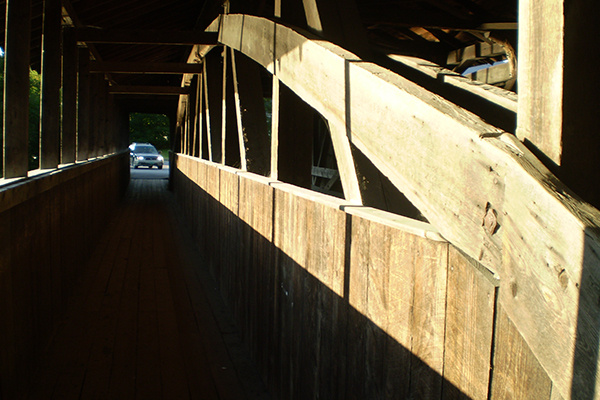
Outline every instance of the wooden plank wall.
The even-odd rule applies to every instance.
[[[223,295],[234,312],[245,342],[274,399],[382,399],[391,398],[450,399],[551,398],[554,386],[498,300],[499,281],[487,270],[444,240],[430,225],[362,206],[353,206],[338,199],[184,155],[176,155],[175,191],[193,226],[199,226],[196,239],[208,257],[211,270],[218,280]],[[191,185],[194,189],[192,205],[188,200]]]
[[[0,189],[0,321],[0,398],[12,399],[18,388],[26,384],[34,369],[39,356],[60,323],[68,299],[76,287],[78,279],[95,243],[105,227],[109,215],[125,193],[129,180],[129,165],[128,154],[124,153],[97,161],[71,167]]]

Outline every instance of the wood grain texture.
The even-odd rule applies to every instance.
[[[518,65],[519,87],[518,117],[517,124],[517,136],[522,140],[527,139],[532,143],[557,165],[561,164],[562,153],[563,103],[563,86],[564,39],[563,0],[549,0],[539,3],[529,0],[520,0],[519,5],[519,12],[521,24],[519,31],[519,61]],[[544,43],[540,46],[539,37],[544,37]],[[551,81],[553,85],[543,84]]]
[[[2,163],[3,178],[27,177],[28,165],[28,141],[27,137],[29,114],[29,78],[31,23],[31,2],[12,2],[7,4],[6,11],[6,34],[4,50],[6,53],[4,71],[5,80],[4,89],[4,104],[11,104],[11,107],[4,110],[3,123],[3,155],[1,159]]]
[[[445,345],[444,360],[444,377],[443,398],[466,399],[488,399],[489,371],[491,367],[491,352],[494,329],[494,317],[496,297],[496,286],[491,280],[476,269],[475,264],[451,245],[449,255]]]
[[[274,270],[272,242],[273,230],[273,190],[269,185],[269,179],[250,174],[239,173],[240,178],[239,216],[242,223],[242,238],[243,259],[242,263],[248,271],[248,283],[250,287],[243,288],[245,293],[252,297],[249,300],[249,314],[255,329],[255,333],[249,332],[248,337],[251,347],[264,379],[268,382],[269,355],[275,339],[273,330],[274,316],[274,303],[275,299],[273,291],[275,275]],[[238,276],[234,275],[229,278],[234,282],[238,280]]]
[[[551,381],[510,319],[506,312],[500,306],[497,318],[496,344],[494,350],[494,362],[492,374],[491,398],[499,399],[534,398],[542,400],[550,398],[552,386]]]
[[[17,356],[15,345],[14,318],[14,309],[12,297],[12,270],[10,236],[12,231],[10,222],[11,218],[8,212],[0,213],[0,246],[0,283],[2,289],[0,297],[0,316],[4,322],[1,327],[2,337],[6,339],[0,344],[1,366],[2,375],[1,373],[2,395],[7,398],[14,397],[15,389],[14,385],[17,381],[17,371],[15,367],[15,359]]]
[[[41,101],[40,130],[40,169],[57,168],[60,160],[60,134],[61,126],[60,122],[61,106],[61,28],[61,0],[49,0],[44,3],[43,33],[42,42]]]
[[[600,282],[600,243],[597,232],[600,225],[600,212],[580,200],[559,181],[515,138],[486,123],[481,119],[415,84],[376,65],[359,61],[351,54],[326,42],[315,41],[265,19],[239,15],[224,16],[219,41],[244,53],[278,76],[282,82],[330,121],[347,122],[350,113],[351,142],[373,162],[440,231],[445,238],[508,282],[515,277],[537,277],[526,280],[536,288],[520,291],[518,298],[501,295],[511,319],[522,333],[541,363],[564,394],[570,389],[572,378],[565,370],[573,371],[573,360],[596,366],[580,369],[595,372],[598,362],[575,354],[575,350],[597,345],[599,334],[594,324],[583,323],[580,336],[576,337],[577,323],[595,320],[600,311],[592,299],[598,292],[580,297],[578,288],[584,281]],[[554,333],[552,347],[536,326],[546,326]],[[487,229],[483,219],[490,213],[497,220],[492,229]],[[590,375],[581,379],[590,386],[597,385],[598,377]]]

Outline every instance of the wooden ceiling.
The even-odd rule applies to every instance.
[[[516,48],[517,0],[356,0],[357,9],[361,26],[356,26],[365,32],[374,54],[395,54],[416,56],[453,69],[459,68],[461,51],[468,46],[494,41],[502,41]],[[129,30],[202,32],[223,9],[221,0],[62,0],[64,24],[82,28],[110,30]],[[95,60],[107,62],[166,63],[181,63],[186,61],[191,48],[190,44],[129,44],[96,42],[87,44]],[[144,85],[181,86],[181,74],[150,74],[112,73],[109,78],[114,85]],[[43,0],[32,0],[32,19],[31,64],[33,69],[39,70],[40,64],[43,11]],[[269,17],[273,16],[274,0],[231,0],[231,11]],[[474,53],[470,63],[462,64],[463,68],[474,63],[495,61],[505,56],[496,54],[490,57]],[[457,49],[460,54],[453,64],[449,64],[449,55]],[[302,11],[302,0],[292,0],[298,2],[292,9]],[[344,0],[333,0],[345,5]],[[293,21],[302,21],[303,15]]]

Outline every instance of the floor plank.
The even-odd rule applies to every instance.
[[[29,399],[240,399],[269,399],[262,382],[257,382],[258,372],[240,348],[240,339],[230,339],[239,333],[233,324],[223,324],[230,316],[223,315],[224,308],[213,309],[211,304],[218,304],[214,293],[205,293],[211,286],[203,272],[199,257],[183,225],[180,213],[176,211],[173,194],[167,191],[167,181],[132,179],[125,201],[115,213],[109,228],[101,238],[72,301],[72,305],[61,322],[54,339],[45,354],[29,390]]]

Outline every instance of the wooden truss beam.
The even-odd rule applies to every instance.
[[[600,282],[600,212],[580,200],[543,166],[540,162],[519,140],[450,102],[379,66],[358,60],[356,56],[330,43],[310,40],[291,29],[266,19],[244,15],[223,15],[219,41],[247,55],[262,65],[326,118],[347,132],[347,136],[406,196],[449,241],[499,275],[503,282],[499,290],[501,302],[564,398],[568,398],[571,389],[578,391],[583,384],[594,388],[600,380],[596,375],[598,359],[580,360],[577,379],[573,379],[575,349],[598,348],[598,326],[578,322],[599,320],[598,289],[587,285],[593,293],[580,296],[580,288],[588,282]]]
[[[217,34],[211,32],[177,31],[136,30],[123,29],[75,28],[77,41],[88,43],[106,43],[129,44],[179,45],[193,45],[197,44],[210,45],[216,44]]]
[[[114,94],[135,94],[158,95],[186,95],[190,94],[190,87],[160,86],[138,86],[118,85],[114,85],[109,87],[109,93]]]
[[[90,73],[113,73],[136,74],[198,74],[202,72],[202,65],[194,63],[147,63],[125,62],[113,62],[91,61],[90,64]]]

